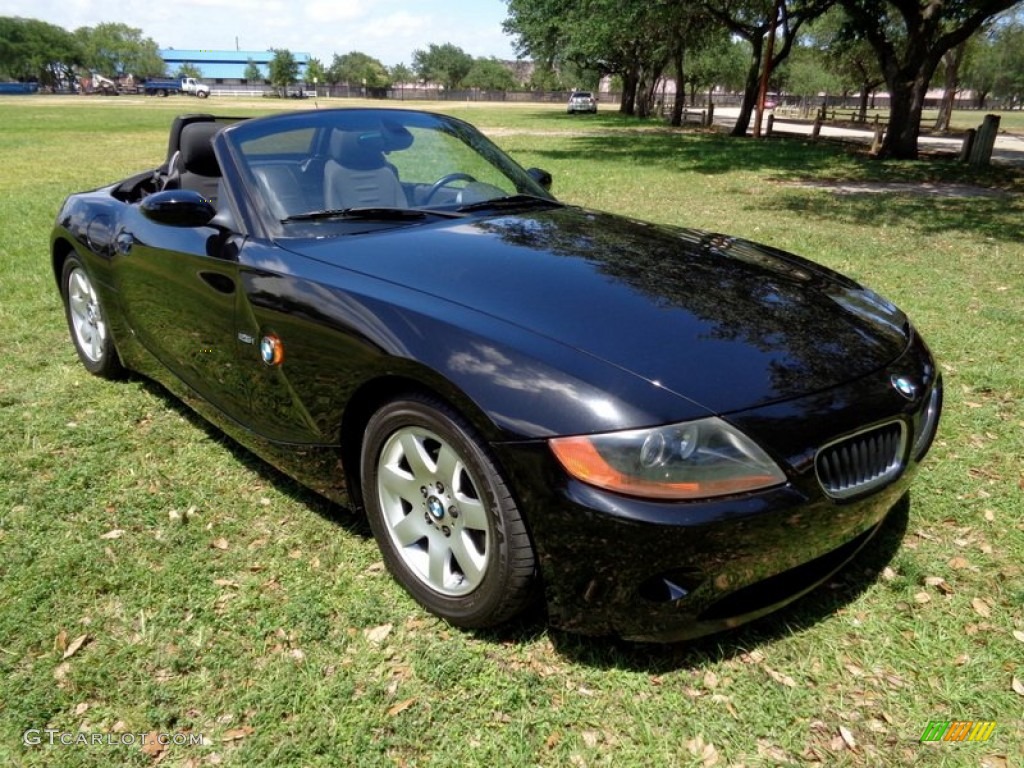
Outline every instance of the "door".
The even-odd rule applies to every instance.
[[[248,411],[247,396],[237,388],[238,341],[236,327],[239,297],[238,282],[238,262],[229,255],[237,252],[237,244],[213,227],[172,227],[149,220],[134,206],[126,217],[115,239],[114,277],[125,317],[137,339],[168,370],[203,398],[236,420],[244,422]]]

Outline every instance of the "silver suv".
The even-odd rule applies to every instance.
[[[570,96],[567,106],[567,113],[572,114],[579,112],[590,113],[597,113],[597,100],[591,92],[583,91],[574,91]]]

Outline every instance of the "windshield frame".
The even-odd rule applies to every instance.
[[[308,150],[295,152],[289,161],[297,165],[323,163],[330,159],[331,136],[334,131],[358,131],[387,125],[386,134],[393,129],[396,135],[409,135],[408,144],[401,146],[397,140],[384,149],[385,158],[414,146],[408,129],[421,129],[440,132],[454,138],[506,180],[513,191],[502,196],[526,195],[542,204],[560,205],[556,198],[520,165],[477,129],[465,121],[446,115],[420,110],[380,108],[340,108],[325,110],[306,110],[246,120],[227,127],[222,132],[223,145],[238,171],[237,178],[245,189],[245,196],[268,234],[273,238],[294,238],[334,236],[367,232],[365,221],[361,225],[343,217],[305,220],[300,217],[293,219],[281,215],[258,180],[251,161],[257,155],[246,150],[250,142],[307,129],[312,131]],[[407,208],[427,214],[423,217],[396,218],[373,226],[373,231],[387,228],[417,226],[444,220],[444,216],[429,216],[430,212],[458,211],[459,203],[450,201],[442,204],[428,205],[411,203]],[[466,215],[479,217],[493,214],[482,208]]]

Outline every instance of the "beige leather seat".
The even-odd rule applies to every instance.
[[[324,179],[324,202],[327,209],[340,209],[352,207],[408,207],[408,201],[394,168],[387,163],[384,154],[385,145],[381,133],[374,131],[335,131],[330,140],[330,158],[325,162]]]
[[[314,210],[318,207],[307,200],[303,194],[300,181],[294,168],[283,165],[252,166],[252,171],[262,187],[263,192],[276,218],[283,219],[289,216]]]

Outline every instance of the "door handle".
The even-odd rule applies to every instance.
[[[209,271],[202,271],[198,274],[204,282],[216,291],[222,294],[229,295],[233,294],[236,288],[234,280],[226,275],[217,272]]]

